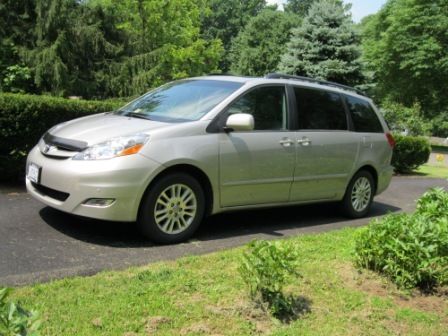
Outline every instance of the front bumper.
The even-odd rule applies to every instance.
[[[26,186],[29,193],[36,199],[49,206],[65,212],[87,217],[115,221],[136,221],[140,201],[149,183],[161,169],[161,165],[155,161],[138,154],[106,160],[88,161],[80,161],[69,159],[57,159],[44,156],[36,146],[30,153],[27,160],[27,172],[30,162],[42,167],[39,186],[36,186],[26,177]],[[115,200],[112,204],[104,207],[85,205],[85,201],[92,198],[109,199]],[[65,200],[55,196],[54,191],[69,194]]]

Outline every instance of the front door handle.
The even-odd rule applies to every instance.
[[[298,138],[297,143],[303,146],[309,146],[311,144],[311,140],[309,138],[305,137],[301,138],[303,139],[299,139]]]
[[[290,147],[294,143],[291,139],[287,138],[283,138],[279,143],[284,147]]]

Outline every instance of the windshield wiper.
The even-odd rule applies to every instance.
[[[126,116],[138,118],[142,119],[151,120],[147,115],[140,113],[132,112],[128,112],[122,116]]]

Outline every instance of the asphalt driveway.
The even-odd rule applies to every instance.
[[[314,232],[319,232],[348,227],[362,226],[369,222],[371,218],[393,212],[414,210],[415,200],[430,187],[439,186],[448,187],[447,180],[406,177],[395,177],[389,189],[375,200],[369,219],[349,220],[339,215],[334,204],[304,206],[239,212],[219,215],[210,217],[190,242],[171,246],[158,246],[140,239],[132,223],[118,223],[93,220],[76,217],[51,209],[30,198],[23,189],[0,187],[0,285],[20,285],[49,280],[68,276],[93,274],[102,270],[123,268],[135,265],[142,265],[161,260],[174,259],[183,256],[201,254],[242,245],[255,238],[271,239]]]

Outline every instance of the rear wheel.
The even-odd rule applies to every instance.
[[[162,243],[175,243],[183,241],[191,237],[200,224],[204,216],[205,202],[204,193],[198,181],[188,174],[182,173],[174,173],[165,176],[156,181],[150,188],[142,201],[139,213],[138,224],[140,230],[144,236],[155,242]]]
[[[372,175],[368,171],[362,170],[357,173],[352,179],[349,184],[347,188],[346,193],[342,202],[342,209],[345,215],[351,218],[358,218],[363,217],[367,214],[370,209],[373,199],[375,192],[375,188],[374,181]]]

